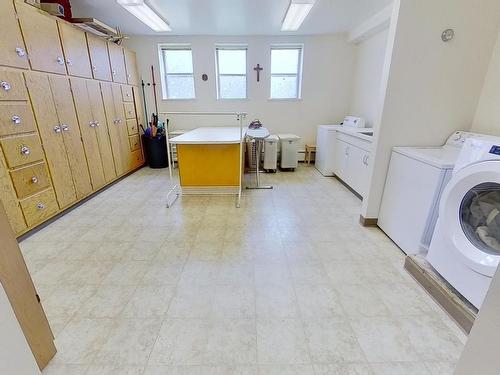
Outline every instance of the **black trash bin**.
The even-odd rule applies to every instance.
[[[142,140],[147,161],[147,162],[151,168],[168,168],[168,158],[166,140],[166,135],[158,136],[153,138],[143,135],[142,136]]]

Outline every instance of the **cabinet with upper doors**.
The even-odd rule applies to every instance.
[[[63,53],[56,19],[48,16],[36,8],[24,3],[16,2],[15,4],[31,67],[34,70],[62,74],[66,74],[66,64]]]
[[[20,28],[15,11],[14,5],[12,1],[0,1],[0,51],[3,51],[0,55],[0,65],[28,69],[29,67],[26,51]]]
[[[127,75],[127,84],[135,86],[139,85],[139,77],[137,68],[136,53],[132,51],[125,49],[124,50],[125,63]]]
[[[112,78],[113,82],[125,84],[127,83],[127,78],[125,66],[124,52],[122,47],[114,43],[108,42],[108,48],[111,68]]]
[[[371,142],[360,138],[354,135],[350,135],[338,132],[335,147],[335,168],[334,173],[353,190],[362,197],[366,194],[366,187],[368,183],[368,176],[370,152]]]
[[[108,45],[106,41],[93,35],[87,34],[87,40],[93,78],[99,80],[108,81],[112,81],[112,75],[110,66],[110,62],[108,50]]]
[[[87,41],[85,33],[71,25],[63,21],[57,21],[58,25],[68,73],[69,75],[88,78],[92,78],[92,74],[89,55],[87,47]]]

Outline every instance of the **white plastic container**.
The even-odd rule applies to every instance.
[[[277,171],[277,166],[278,144],[279,140],[278,136],[274,135],[270,135],[269,137],[265,138],[264,143],[264,157],[263,168],[266,170],[270,170]]]
[[[293,169],[297,168],[298,164],[298,152],[299,142],[301,138],[299,136],[292,134],[278,134],[279,139],[281,144],[280,165],[281,169]]]

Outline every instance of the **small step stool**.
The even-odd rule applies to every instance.
[[[313,152],[315,155],[316,151],[316,145],[310,145],[310,144],[305,146],[305,163],[310,164],[311,162]]]

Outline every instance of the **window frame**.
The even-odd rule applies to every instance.
[[[159,44],[158,49],[160,66],[162,93],[162,100],[185,101],[196,100],[197,96],[196,95],[195,67],[192,46],[189,44]],[[193,71],[192,73],[167,73],[166,53],[164,53],[169,50],[177,51],[182,50],[189,50],[191,53],[191,60]],[[193,97],[189,98],[175,98],[169,97],[168,89],[167,76],[188,77],[193,77]]]
[[[302,92],[303,70],[304,44],[276,44],[270,46],[270,56],[269,95],[269,100],[284,101],[293,101],[302,99]],[[272,73],[272,50],[299,50],[298,65],[297,73]],[[297,77],[296,93],[296,97],[286,98],[272,97],[272,77]]]
[[[217,100],[228,100],[232,101],[237,100],[243,101],[248,100],[248,45],[242,44],[217,44],[215,47],[215,53],[216,75],[216,96]],[[245,74],[220,74],[219,69],[219,50],[235,50],[239,51],[244,50],[245,52]],[[222,98],[220,94],[220,76],[235,77],[245,77],[245,97],[241,98]]]

